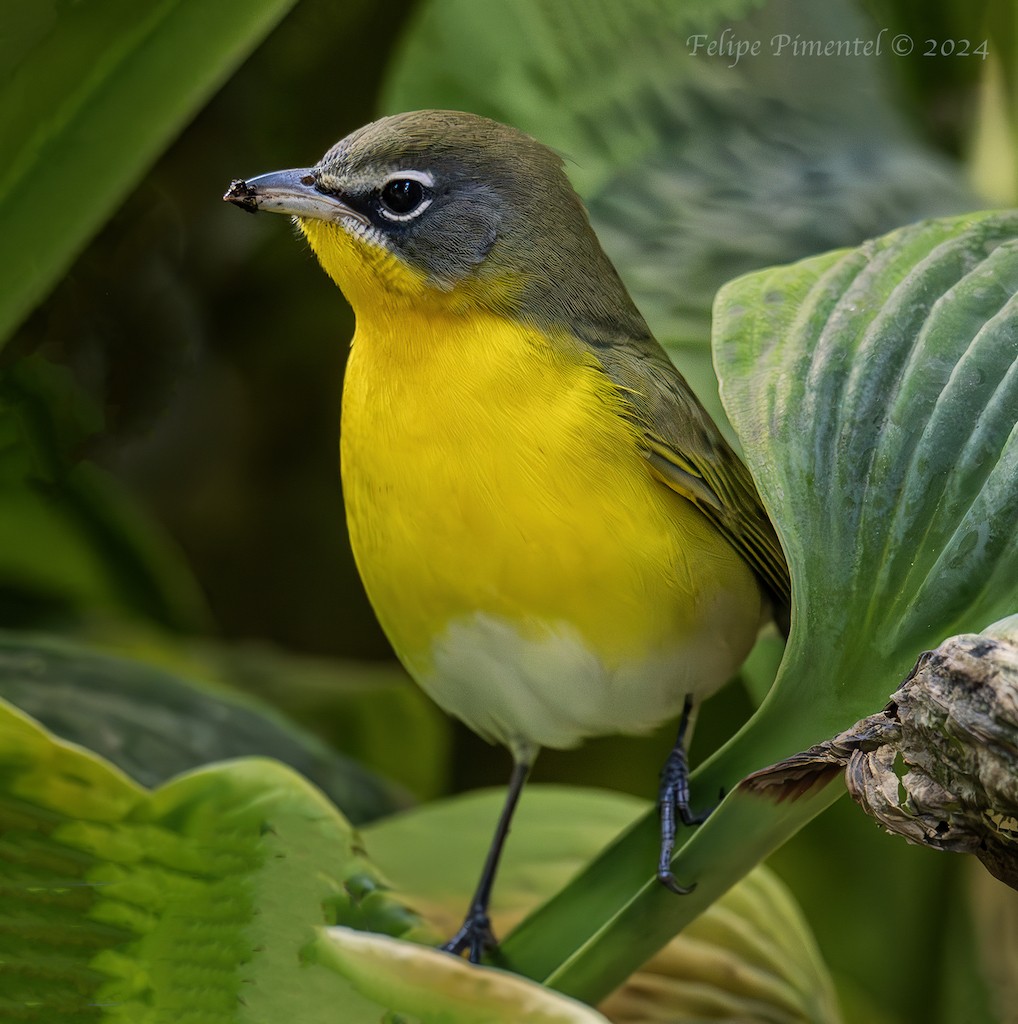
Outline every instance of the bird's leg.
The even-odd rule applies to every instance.
[[[510,829],[512,817],[531,766],[529,762],[517,760],[514,765],[505,802],[485,861],[477,888],[469,906],[463,924],[457,933],[441,947],[444,951],[457,955],[467,949],[470,962],[479,964],[484,953],[494,949],[497,943],[491,928],[488,911],[492,888],[504,845]]]
[[[675,744],[662,769],[659,796],[659,808],[661,824],[661,841],[657,876],[659,881],[677,895],[686,895],[693,891],[695,884],[684,886],[678,883],[670,869],[677,827],[676,816],[687,826],[700,824],[709,816],[710,810],[700,814],[694,814],[689,803],[689,773],[685,742],[693,705],[692,696],[686,695]]]

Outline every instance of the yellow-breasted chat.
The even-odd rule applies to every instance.
[[[430,110],[400,114],[366,125],[335,145],[315,166],[235,181],[224,198],[244,208],[291,214],[319,260],[355,309],[356,326],[343,389],[341,467],[350,541],[369,599],[401,663],[435,701],[482,736],[509,748],[515,763],[507,799],[465,926],[445,947],[477,961],[494,943],[486,913],[500,853],[529,768],[541,746],[569,748],[596,734],[645,732],[682,713],[679,737],[661,780],[662,847],[657,876],[676,892],[686,891],[670,873],[677,816],[691,824],[683,734],[694,703],[718,689],[740,666],[768,614],[787,607],[790,584],[782,552],[747,471],[652,335],[596,237],[556,154],[516,129],[469,113]]]

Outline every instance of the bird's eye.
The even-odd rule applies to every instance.
[[[379,196],[379,211],[390,220],[402,221],[409,220],[419,215],[430,202],[425,185],[421,181],[411,178],[395,178],[388,181],[383,187]]]

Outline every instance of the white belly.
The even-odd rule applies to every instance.
[[[577,630],[565,622],[546,630],[541,637],[524,637],[513,623],[480,613],[453,621],[432,645],[430,672],[413,672],[423,689],[437,702],[486,739],[509,747],[517,759],[531,760],[539,747],[572,748],[588,737],[617,733],[644,734],[679,714],[687,693],[698,699],[712,692],[735,671],[746,653],[742,642],[734,650],[726,630],[703,632],[686,643],[627,664],[609,668],[585,642]],[[703,689],[704,681],[711,683],[708,692]]]

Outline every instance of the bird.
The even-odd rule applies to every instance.
[[[558,153],[520,130],[474,113],[421,109],[384,117],[354,131],[330,148],[316,165],[234,180],[223,198],[245,210],[287,214],[355,312],[355,328],[345,372],[340,420],[340,467],[348,531],[356,565],[380,625],[409,675],[435,702],[485,739],[508,748],[514,763],[504,806],[463,926],[442,948],[477,963],[497,949],[488,910],[499,860],[524,783],[540,748],[570,748],[603,733],[642,734],[679,717],[678,738],[658,783],[662,839],[656,877],[675,893],[691,892],[670,871],[677,824],[703,820],[690,809],[685,737],[692,709],[735,674],[767,620],[787,614],[791,587],[782,548],[747,470],[651,332],[597,238]]]

